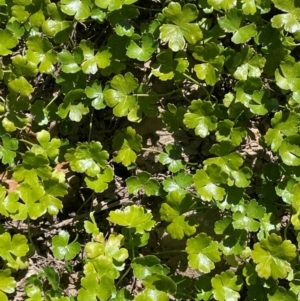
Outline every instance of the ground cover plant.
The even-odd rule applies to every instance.
[[[53,301],[122,301],[208,300],[227,301],[249,300],[296,301],[300,298],[299,250],[300,244],[300,77],[299,47],[300,39],[300,0],[189,0],[183,1],[149,0],[0,0],[0,213],[1,217],[0,238],[0,300]]]

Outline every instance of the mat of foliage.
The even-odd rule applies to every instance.
[[[53,301],[123,301],[207,300],[228,301],[248,300],[297,301],[300,297],[300,280],[299,263],[300,231],[300,1],[295,0],[63,0],[0,0],[0,157],[1,161],[0,210],[1,217],[0,238],[0,300]]]

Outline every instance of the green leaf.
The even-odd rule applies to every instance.
[[[71,148],[68,149],[65,155],[65,159],[70,162],[70,166],[72,170],[77,172],[84,173],[91,177],[94,177],[100,174],[101,169],[105,169],[108,163],[107,160],[109,156],[108,152],[102,150],[102,146],[100,142],[92,141],[89,143],[86,142],[78,143],[77,149]]]
[[[251,202],[244,204],[246,205],[238,205],[236,209],[239,209],[233,213],[233,220],[234,220],[232,224],[235,229],[245,229],[249,231],[255,232],[258,231],[261,225],[259,220],[263,218],[266,210],[265,207],[258,205],[258,203],[254,200],[249,201]]]
[[[182,149],[181,147],[176,145],[168,144],[165,148],[165,152],[159,154],[159,162],[163,164],[164,165],[168,165],[168,169],[173,173],[179,172],[180,170],[185,168],[185,165],[182,159]]]
[[[61,143],[60,139],[56,138],[51,139],[50,134],[50,133],[44,130],[41,130],[43,131],[37,133],[37,139],[40,144],[40,146],[38,145],[34,145],[31,149],[31,151],[37,155],[40,154],[47,156],[52,159],[54,159],[59,153],[59,149],[61,145]]]
[[[279,28],[284,27],[285,30],[291,33],[294,33],[300,30],[300,16],[299,5],[295,3],[291,0],[283,1],[278,0],[274,0],[273,2],[276,8],[277,8],[287,13],[284,14],[280,14],[275,16],[271,19],[272,26],[276,28]]]
[[[120,234],[112,233],[109,237],[107,241],[105,241],[103,234],[104,233],[100,233],[96,238],[97,242],[90,242],[86,244],[85,251],[87,253],[87,257],[92,259],[98,256],[103,256],[112,258],[117,261],[120,262],[124,262],[128,257],[128,250],[124,248],[120,248],[120,246],[124,244],[124,236]]]
[[[135,41],[131,40],[130,44],[127,49],[126,55],[130,58],[139,60],[140,61],[146,61],[150,59],[152,55],[155,51],[157,49],[158,43],[154,38],[152,34],[148,33],[142,35],[141,40],[142,38],[141,46],[138,45]]]
[[[193,4],[184,4],[183,9],[179,3],[171,2],[167,7],[163,9],[163,13],[167,20],[174,24],[165,24],[160,27],[160,37],[164,42],[168,42],[169,47],[175,52],[179,51],[184,49],[185,44],[185,40],[189,43],[193,45],[200,41],[202,37],[202,33],[200,28],[197,23],[189,23],[195,20],[198,16],[198,12],[197,7]]]
[[[190,236],[195,233],[197,225],[189,218],[183,215],[186,213],[194,209],[196,203],[192,198],[190,194],[182,190],[177,190],[171,192],[167,195],[166,202],[162,204],[159,212],[161,219],[171,223],[168,225],[167,230],[170,234],[173,239],[182,239],[186,235]]]
[[[281,89],[288,90],[295,92],[299,91],[300,83],[300,62],[295,62],[293,57],[292,59],[284,60],[280,65],[279,69],[276,69],[275,74],[276,83]]]
[[[17,37],[14,36],[13,33],[6,29],[0,29],[0,38],[1,42],[0,49],[0,55],[2,56],[6,56],[12,53],[12,52],[10,49],[14,48],[18,43],[18,41]]]
[[[169,299],[167,293],[162,291],[145,288],[142,292],[135,296],[134,301],[168,301]]]
[[[279,154],[282,160],[286,165],[293,166],[299,166],[300,164],[300,136],[298,135],[294,135],[286,138],[282,143],[279,149]]]
[[[38,178],[45,180],[52,178],[52,170],[50,166],[49,167],[49,162],[48,158],[40,154],[36,155],[31,152],[27,152],[22,156],[23,160],[22,164],[17,165],[17,166],[14,170],[13,176],[16,181],[21,182],[23,181],[30,184],[31,186],[35,186],[38,182]]]
[[[60,260],[70,260],[76,257],[80,251],[80,243],[75,241],[69,243],[70,234],[66,231],[60,231],[58,235],[55,235],[52,239],[52,250],[55,257]]]
[[[110,65],[111,53],[106,49],[99,51],[95,54],[94,53],[94,46],[92,42],[84,40],[82,40],[79,45],[79,46],[83,53],[84,60],[81,66],[84,73],[87,74],[95,74],[98,70],[98,69],[102,68],[102,69],[107,67]]]
[[[218,124],[218,128],[217,126],[218,131],[216,133],[216,138],[218,142],[225,141],[231,141],[233,146],[239,146],[243,140],[247,133],[245,129],[242,127],[234,127],[235,123],[228,119],[223,120],[225,121],[219,121]]]
[[[237,68],[233,75],[236,79],[246,81],[248,77],[260,77],[266,62],[266,59],[260,54],[256,54],[254,49],[253,49],[249,47],[245,47],[242,52],[243,56],[245,56],[245,60],[243,60],[243,64]]]
[[[11,271],[10,269],[0,270],[0,296],[1,300],[6,301],[8,301],[9,300],[6,294],[10,294],[14,293],[16,285],[16,282],[14,278],[9,275],[11,275]]]
[[[297,182],[296,185],[294,181],[291,181],[291,195],[290,197],[292,201],[293,214],[291,218],[291,222],[296,230],[300,230],[300,212],[299,208],[300,202],[299,195],[300,197],[300,186]]]
[[[158,181],[154,179],[150,179],[151,175],[150,173],[146,172],[141,172],[136,175],[138,176],[133,176],[126,179],[126,183],[129,193],[137,195],[136,194],[143,188],[147,196],[155,195],[159,195],[159,192],[160,186]]]
[[[162,112],[162,119],[165,124],[166,124],[168,132],[174,132],[174,133],[178,132],[180,127],[184,125],[183,124],[184,114],[186,113],[186,109],[182,107],[181,106],[177,107],[174,105],[169,103],[167,104],[168,110]]]
[[[61,3],[61,11],[70,16],[74,16],[76,20],[81,21],[85,20],[86,19],[90,16],[90,9],[91,5],[92,5],[90,0],[85,0],[81,1],[77,0],[62,0]]]
[[[231,39],[232,42],[236,44],[240,44],[248,42],[249,40],[257,34],[256,28],[256,24],[251,24],[241,27],[242,19],[242,11],[235,8],[233,8],[227,12],[226,16],[220,18],[219,21],[220,26],[227,32],[230,32],[234,33]],[[220,1],[218,0],[213,0],[216,1]]]
[[[118,155],[114,157],[114,161],[118,163],[122,163],[124,166],[128,166],[135,162],[135,161],[137,157],[136,152],[140,152],[142,148],[142,138],[140,135],[136,134],[136,131],[131,127],[127,127],[123,132],[119,133],[116,134],[113,139],[113,149],[117,150],[118,151]]]
[[[19,55],[16,56],[12,58],[13,69],[14,73],[18,76],[34,76],[38,73],[38,69],[36,64],[32,62],[29,62],[26,57]]]
[[[154,274],[159,274],[164,275],[168,274],[169,270],[167,266],[160,264],[160,259],[153,255],[147,255],[143,257],[138,257],[133,260],[131,264],[133,271],[135,277],[141,280],[145,279],[148,276]]]
[[[89,113],[89,109],[84,102],[78,102],[81,100],[85,101],[85,94],[83,89],[76,89],[69,92],[68,92],[64,99],[63,103],[59,105],[57,114],[63,119],[65,119],[69,114],[69,118],[73,121],[79,122],[82,118],[82,116],[87,114]]]
[[[244,14],[249,15],[254,15],[256,12],[257,11],[256,6],[256,1],[254,0],[242,0],[243,5],[242,6],[242,7]]]
[[[126,116],[131,114],[136,104],[136,97],[133,95],[129,95],[138,88],[138,80],[134,77],[132,73],[129,72],[124,75],[118,75],[114,76],[111,82],[112,89],[107,90],[104,95],[106,104],[110,107],[112,107],[114,115],[118,117]],[[130,119],[129,119],[131,121],[135,121]]]
[[[14,163],[14,159],[16,156],[16,150],[18,150],[18,140],[14,138],[11,138],[10,135],[6,134],[5,135],[1,137],[2,143],[2,145],[0,145],[0,157],[3,164],[7,164],[11,165]]]
[[[218,249],[218,243],[214,241],[208,236],[204,233],[200,233],[195,237],[187,240],[187,245],[186,249],[188,256],[189,266],[193,268],[198,270],[203,273],[208,273],[215,268],[214,262],[220,262],[221,258],[220,256],[221,254]]]
[[[122,36],[129,36],[129,37],[133,36],[134,32],[134,27],[130,21],[131,19],[136,18],[139,16],[139,10],[135,7],[131,5],[125,5],[120,8],[122,9],[115,10],[109,14],[108,18],[112,25],[115,29],[117,35]]]
[[[89,99],[93,99],[92,102],[92,106],[97,110],[99,110],[105,108],[106,106],[104,102],[104,93],[106,89],[103,90],[101,84],[97,81],[96,81],[90,86],[86,87],[85,92],[87,96]]]
[[[207,3],[212,6],[216,9],[220,9],[227,10],[231,9],[237,5],[236,2],[238,1],[234,0],[208,0]]]
[[[175,81],[182,81],[184,78],[182,74],[187,70],[189,64],[186,53],[183,51],[178,51],[175,55],[170,48],[159,53],[156,58],[157,62],[152,65],[152,71],[151,71],[154,76],[159,77],[160,80],[165,81],[170,80],[174,78]]]
[[[86,273],[86,276],[81,279],[81,287],[78,292],[78,301],[83,301],[87,300],[96,301],[101,300],[99,301],[104,301],[108,300],[111,295],[115,290],[114,281],[110,278],[104,275],[100,280],[98,276],[96,273]]]
[[[52,45],[47,38],[42,38],[38,36],[32,36],[27,40],[26,44],[28,48],[26,52],[26,57],[28,61],[36,65],[39,65],[39,69],[40,73],[44,73],[51,74],[54,70],[55,69],[54,64],[56,63],[57,59],[57,55],[55,51],[54,52],[53,47]]]
[[[58,75],[55,82],[61,86],[61,93],[62,91],[65,95],[66,94],[71,91],[79,89],[85,89],[86,87],[86,82],[87,76],[81,71],[78,72],[74,74],[69,74],[62,72]]]
[[[196,73],[197,77],[201,80],[205,80],[206,84],[212,86],[216,84],[219,79],[219,70],[222,70],[222,66],[224,61],[224,57],[218,57],[218,60],[215,61],[217,62],[197,64],[194,66],[194,70]]]
[[[271,148],[274,152],[278,151],[278,150],[282,144],[284,136],[288,136],[295,135],[298,133],[298,127],[300,120],[299,114],[298,114],[294,112],[284,112],[280,111],[275,113],[275,116],[271,119],[271,124],[273,128],[268,129],[268,130],[264,138],[267,144],[267,145],[271,146]]]
[[[284,240],[282,243],[282,238],[274,233],[273,233],[266,238],[267,239],[262,239],[260,243],[254,244],[254,248],[251,255],[253,260],[257,265],[256,270],[259,276],[259,277],[267,279],[271,277],[276,280],[279,278],[283,279],[287,277],[287,274],[291,271],[291,267],[289,262],[296,257],[296,247],[288,240]]]
[[[256,27],[256,25],[254,24],[249,24],[251,25],[247,25],[240,28],[235,32],[231,39],[235,44],[240,44],[248,42],[249,40],[257,34]]]
[[[54,290],[58,290],[59,289],[60,279],[58,272],[53,268],[49,266],[46,266],[44,269],[45,277],[46,275],[47,279]]]
[[[78,66],[82,63],[83,59],[83,54],[81,48],[78,47],[73,50],[73,54],[66,50],[64,50],[58,54],[59,61],[62,65],[62,71],[66,73],[75,73],[81,70],[80,66]]]
[[[10,81],[8,84],[9,89],[13,92],[15,93],[19,93],[22,96],[29,96],[33,91],[34,93],[34,89],[32,86],[25,78],[25,77],[22,76]]]
[[[219,185],[227,182],[227,174],[221,170],[221,168],[217,165],[213,164],[208,166],[207,170],[197,170],[193,178],[195,187],[198,193],[203,201],[209,201],[213,200],[222,201],[226,194],[225,189]]]
[[[268,300],[273,301],[279,301],[283,300],[288,301],[296,301],[298,300],[295,294],[291,291],[287,291],[284,287],[278,286],[275,291],[276,292],[270,293],[268,295]]]
[[[108,167],[109,168],[104,169],[103,173],[97,174],[95,178],[92,178],[86,177],[85,180],[87,187],[88,187],[93,190],[97,193],[101,193],[107,189],[108,187],[108,183],[109,183],[113,180],[114,176],[114,173],[112,168]]]
[[[25,182],[21,184],[17,187],[17,191],[22,202],[17,202],[19,201],[14,199],[10,201],[7,205],[7,210],[12,213],[11,217],[16,220],[26,220],[28,216],[34,220],[41,216],[46,212],[46,208],[45,204],[40,200],[45,193],[44,188],[37,182],[32,181],[31,184],[25,183]]]
[[[193,177],[191,174],[187,174],[183,172],[181,172],[171,177],[166,178],[163,182],[163,187],[165,191],[169,192],[186,188],[192,184],[193,182]]]
[[[150,231],[152,227],[153,227],[155,223],[156,222],[152,220],[152,214],[148,211],[145,212],[144,208],[141,207],[136,205],[130,205],[132,206],[128,206],[123,210],[118,209],[114,211],[110,211],[108,219],[109,221],[119,225],[122,226],[130,228],[134,228],[136,229],[136,233],[141,233],[141,234],[146,231]]]
[[[155,289],[169,293],[175,293],[177,288],[176,283],[169,277],[165,275],[161,274],[154,274],[153,272],[153,274],[146,276],[143,282],[144,286],[149,289]]]
[[[217,128],[217,119],[214,113],[214,109],[210,101],[193,100],[191,104],[188,108],[189,112],[184,115],[184,119],[183,121],[186,126],[191,129],[195,129],[195,134],[203,138],[209,135],[209,133]]]
[[[8,233],[6,232],[0,235],[0,255],[3,260],[6,261],[8,266],[12,268],[17,270],[21,268],[23,269],[27,267],[27,266],[26,262],[22,262],[22,261],[21,257],[25,256],[29,250],[29,248],[27,240],[25,236],[20,234],[16,234],[12,236]],[[1,286],[0,289],[1,291]]]
[[[226,300],[238,301],[240,297],[239,291],[241,290],[242,284],[238,284],[238,276],[235,275],[233,271],[229,270],[225,271],[227,272],[223,272],[219,275],[214,276],[211,281],[213,289],[213,293],[214,297],[217,301],[228,301]]]

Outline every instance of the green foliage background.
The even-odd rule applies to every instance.
[[[7,172],[16,184],[13,189],[8,189],[5,177],[0,187],[0,212],[3,225],[0,232],[0,254],[3,264],[0,273],[0,300],[8,300],[14,295],[18,271],[26,268],[35,248],[30,232],[32,222],[58,215],[64,208],[64,198],[68,193],[67,178],[56,166],[66,161],[71,171],[80,176],[82,189],[89,189],[91,196],[84,205],[111,187],[116,180],[115,170],[121,167],[128,171],[124,178],[130,196],[148,197],[152,204],[132,203],[118,209],[110,209],[106,220],[114,229],[113,233],[100,227],[92,204],[87,216],[75,234],[62,230],[52,237],[50,250],[55,258],[63,262],[68,273],[72,273],[72,261],[81,261],[78,295],[69,297],[60,285],[60,274],[51,266],[25,280],[24,295],[27,301],[112,300],[159,301],[170,300],[244,300],[297,301],[300,297],[299,251],[300,241],[300,64],[299,60],[300,26],[300,2],[292,0],[211,0],[162,1],[124,0],[0,0],[0,148],[1,170]],[[165,230],[171,239],[183,241],[186,247],[181,250],[167,250],[172,254],[186,254],[189,267],[194,271],[193,277],[176,274],[160,257],[163,251],[159,245],[149,253],[147,246],[158,225],[165,225]],[[161,121],[175,140],[160,151],[156,146],[145,148],[145,140],[135,126],[145,120]],[[138,159],[144,152],[157,153],[157,162],[162,166],[163,176],[144,170]],[[28,223],[28,233],[11,233],[4,225],[10,220]],[[212,234],[204,232],[199,214],[217,217]],[[199,144],[198,154],[188,154],[180,135]],[[78,124],[83,130],[79,140],[74,143],[70,136]],[[101,128],[107,131],[106,140],[98,141],[95,134]],[[126,277],[133,279],[131,292],[124,287]],[[255,168],[258,151],[262,154],[262,163]],[[139,280],[141,287],[134,287],[134,280]],[[257,147],[251,154],[253,141]]]

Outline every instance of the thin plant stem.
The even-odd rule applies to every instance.
[[[183,76],[192,81],[192,82],[196,84],[204,90],[209,97],[211,96],[208,90],[199,82],[187,74],[185,73],[183,73]]]
[[[89,198],[85,200],[79,208],[76,213],[77,216],[78,214],[81,210],[90,200],[94,198],[95,193],[93,190],[93,193],[88,197]]]
[[[23,139],[19,139],[19,141],[24,142],[26,144],[31,145],[29,146],[34,146],[34,144],[28,141]]]
[[[289,221],[285,228],[284,229],[284,234],[283,232],[284,236],[284,239],[287,240],[287,231],[289,227],[291,224],[291,220],[289,220]]]
[[[163,152],[155,149],[147,148],[142,148],[142,150],[147,151],[160,153],[164,153]]]
[[[50,102],[46,105],[45,109],[46,109],[60,96],[61,92],[58,92],[56,96],[52,98]]]
[[[151,254],[155,255],[165,254],[172,253],[188,253],[184,250],[165,250],[167,251],[162,251],[154,253]]]
[[[89,131],[88,138],[88,142],[92,141],[91,140],[92,128],[93,124],[94,108],[92,108],[90,116]]]
[[[29,218],[27,215],[27,219],[28,233],[28,237],[29,241],[32,246],[34,245],[32,239],[31,233],[30,222]]]

